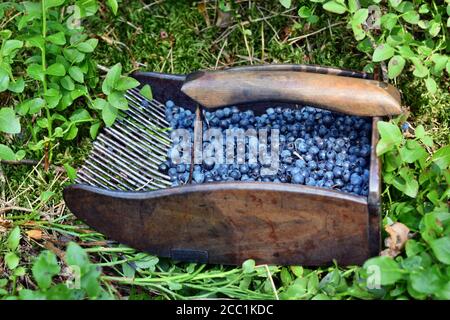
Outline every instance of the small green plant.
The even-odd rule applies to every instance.
[[[384,194],[388,200],[387,207],[388,212],[385,218],[384,224],[390,224],[397,221],[403,223],[413,232],[414,236],[406,242],[406,255],[393,259],[389,257],[378,257],[368,260],[363,267],[377,266],[379,268],[381,283],[384,287],[387,296],[394,298],[407,295],[417,299],[424,299],[430,297],[440,299],[450,299],[450,214],[448,202],[450,198],[450,146],[445,146],[432,153],[433,141],[425,132],[424,128],[420,125],[415,128],[413,135],[409,132],[408,125],[404,125],[405,131],[403,135],[396,122],[379,122],[378,127],[381,138],[377,146],[377,153],[382,157],[383,165],[383,179],[386,186]],[[405,135],[412,135],[409,139]]]
[[[42,0],[38,3],[26,1],[20,4],[11,4],[10,7],[2,6],[3,14],[7,9],[17,11],[16,29],[6,29],[1,31],[2,45],[0,51],[0,92],[8,90],[11,95],[17,95],[19,102],[14,109],[10,108],[0,108],[0,131],[10,134],[15,134],[21,131],[20,122],[17,116],[30,118],[27,132],[31,136],[26,148],[40,156],[44,153],[47,167],[53,160],[53,148],[57,142],[73,140],[77,135],[81,126],[89,124],[91,138],[95,137],[101,124],[101,118],[108,126],[113,123],[119,109],[126,109],[128,105],[123,92],[140,84],[135,80],[121,75],[122,69],[119,63],[111,69],[103,83],[102,92],[99,92],[99,79],[96,62],[92,59],[92,55],[98,44],[97,38],[89,38],[80,21],[96,13],[98,9],[97,1]],[[15,152],[3,143],[0,147],[0,158],[6,160],[19,160],[25,155],[24,149]],[[116,15],[117,2],[109,0],[108,4]],[[27,98],[20,94],[25,91]]]
[[[387,61],[387,78],[392,79],[397,77],[405,70],[409,71],[408,65],[413,65],[412,74],[416,77],[423,79],[427,89],[431,93],[435,93],[438,86],[437,80],[442,79],[444,70],[450,73],[450,60],[448,54],[448,29],[450,25],[450,1],[446,0],[445,4],[434,0],[430,1],[413,1],[391,0],[387,1],[373,0],[331,0],[314,0],[303,2],[298,11],[299,17],[312,24],[316,23],[320,17],[314,13],[319,9],[323,9],[328,12],[343,16],[348,25],[353,31],[354,37],[359,42],[358,49],[371,57],[372,63],[366,66],[366,71],[372,71],[375,63]],[[279,1],[285,7],[291,7],[291,1]]]
[[[26,271],[25,267],[20,266],[19,244],[21,240],[19,227],[15,227],[10,233],[7,239],[7,251],[4,256],[5,262],[10,274],[9,278],[4,278],[0,279],[0,299],[22,299],[26,300],[45,299],[83,299],[88,298],[93,299],[97,298],[104,299],[111,297],[102,287],[99,279],[101,272],[100,268],[90,262],[86,253],[81,247],[72,242],[68,244],[63,260],[59,261],[53,252],[46,250],[42,251],[34,261],[31,269],[36,290],[31,290],[17,285],[17,279],[25,275]],[[63,266],[64,270],[64,276],[61,275]]]

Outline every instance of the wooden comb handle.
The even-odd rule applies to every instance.
[[[245,103],[270,102],[302,103],[325,108],[329,110],[347,114],[362,116],[379,116],[401,114],[400,95],[396,88],[391,85],[379,81],[340,76],[333,74],[322,74],[308,72],[264,69],[260,70],[243,69],[230,72],[230,70],[205,72],[198,72],[188,75],[181,89],[187,95],[205,107],[211,109]]]

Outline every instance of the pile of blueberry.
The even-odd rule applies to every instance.
[[[260,115],[255,115],[252,110],[242,111],[235,107],[227,107],[212,112],[206,111],[203,115],[203,130],[210,128],[218,128],[224,131],[231,128],[252,129],[279,129],[280,153],[280,162],[277,174],[266,176],[260,176],[262,167],[259,163],[228,164],[204,163],[194,165],[192,177],[192,183],[201,183],[217,181],[258,181],[301,184],[338,190],[359,195],[368,195],[369,169],[371,146],[370,142],[371,130],[371,123],[370,118],[366,118],[344,115],[310,107],[288,108],[268,108]],[[166,101],[166,116],[172,129],[187,129],[193,132],[195,116],[193,112],[174,105],[173,101]],[[160,164],[160,170],[169,175],[173,186],[188,183],[191,169],[190,164],[181,164],[175,165],[169,160]],[[246,148],[246,160],[248,160],[248,152]],[[169,149],[169,158],[173,150]],[[247,138],[246,144],[250,143]]]

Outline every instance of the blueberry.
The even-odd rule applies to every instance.
[[[355,173],[353,173],[350,177],[350,183],[355,186],[360,186],[362,183],[363,182],[361,176]]]
[[[333,170],[333,175],[336,177],[341,177],[343,172],[341,168],[339,167],[334,167]]]
[[[176,168],[176,169],[178,173],[182,173],[185,172],[186,169],[186,165],[184,164],[178,164]]]
[[[162,162],[158,167],[158,170],[163,173],[167,173],[167,170],[168,172],[170,166],[168,162],[169,161],[164,161],[166,162]]]
[[[306,185],[311,186],[315,186],[316,184],[316,182],[314,178],[310,177],[309,176],[306,180]]]
[[[369,181],[370,174],[369,170],[365,169],[364,168],[362,179],[363,177],[363,182],[366,183],[370,182]]]
[[[409,124],[408,122],[404,122],[401,126],[402,131],[405,132],[409,129]]]
[[[359,154],[362,157],[368,157],[370,155],[371,149],[370,145],[364,144],[361,148]]]
[[[333,172],[329,171],[328,171],[324,173],[324,178],[327,180],[333,180],[334,176]]]
[[[220,127],[223,129],[227,129],[229,125],[229,122],[226,120],[221,120],[220,123]]]
[[[296,174],[300,174],[301,170],[301,168],[299,167],[291,167],[290,172],[291,176],[298,175]]]
[[[205,176],[202,172],[198,171],[194,171],[192,177],[194,182],[197,183],[203,183],[205,180]]]
[[[175,105],[173,101],[169,100],[165,102],[165,104],[167,108],[173,108]]]
[[[189,172],[185,172],[181,174],[180,173],[179,179],[181,182],[186,183],[188,182],[189,178]]]
[[[190,119],[184,119],[182,125],[186,128],[188,128],[192,126],[193,125],[193,121]]]
[[[232,170],[229,175],[229,176],[235,180],[236,180],[240,179],[241,175],[241,173],[237,170]]]
[[[328,160],[325,164],[325,169],[328,171],[333,171],[334,167],[334,162],[330,160]]]
[[[299,184],[304,184],[305,181],[305,177],[299,173],[298,173],[292,176],[292,183]]]
[[[224,111],[219,109],[219,110],[216,111],[215,114],[217,118],[222,119],[226,116],[225,115]]]
[[[291,165],[293,163],[294,159],[291,157],[290,156],[282,158],[282,162],[285,164]]]
[[[242,164],[239,169],[242,174],[246,174],[248,173],[250,169],[248,164]]]
[[[318,169],[317,168],[317,163],[313,160],[312,160],[308,162],[308,167],[312,170]]]
[[[239,114],[237,113],[233,113],[233,114],[230,120],[232,124],[233,123],[234,124],[239,123],[240,119],[241,119]]]
[[[356,185],[354,186],[353,187],[353,191],[352,189],[353,193],[354,193],[359,195],[362,194],[361,187],[357,185]]]
[[[328,129],[324,126],[322,124],[319,129],[318,134],[323,137],[324,136],[328,133]]]
[[[210,169],[214,168],[215,163],[214,159],[205,159],[203,162],[203,167],[207,170],[212,170]]]
[[[242,181],[247,181],[249,178],[249,176],[245,174],[243,174],[240,179]]]
[[[346,160],[347,156],[347,154],[342,151],[343,152],[341,152],[336,155],[336,159],[338,162],[338,160],[342,162]]]
[[[332,188],[334,185],[333,181],[331,180],[327,180],[324,185],[326,188]]]
[[[213,168],[214,169],[212,169],[209,171],[212,177],[214,177],[218,176],[218,171],[217,170]]]
[[[327,159],[331,160],[335,159],[336,155],[335,151],[331,150],[329,151],[328,151],[326,155]]]
[[[226,118],[230,117],[231,113],[232,112],[230,108],[227,107],[223,109],[223,113],[225,118]]]
[[[280,156],[283,158],[286,157],[290,157],[292,155],[291,151],[290,151],[286,149],[282,151]]]
[[[319,152],[320,151],[318,147],[314,146],[313,146],[309,149],[309,153],[311,153],[313,155],[317,155]]]
[[[239,125],[245,129],[249,124],[249,120],[246,118],[244,118],[240,120]]]
[[[211,119],[210,122],[210,123],[212,127],[218,127],[220,123],[220,120],[216,117],[215,117]]]
[[[345,170],[342,176],[342,180],[345,182],[349,182],[350,180],[351,175],[349,171],[347,170]]]
[[[169,176],[176,176],[177,174],[178,173],[176,168],[175,167],[171,167],[168,171]]]
[[[307,152],[308,151],[308,147],[306,143],[302,140],[304,139],[296,139],[294,145],[297,151],[303,154]]]
[[[333,121],[333,117],[329,114],[325,115],[322,119],[322,122],[327,125],[332,123]]]
[[[305,167],[306,163],[303,159],[297,159],[295,162],[295,166],[299,168],[301,168]]]
[[[308,162],[313,160],[313,156],[312,155],[308,153],[308,154],[305,155],[304,158],[305,161]]]
[[[342,188],[344,186],[344,182],[340,179],[336,179],[335,181],[335,185],[340,188]]]
[[[367,162],[366,161],[364,158],[357,158],[356,163],[355,161],[356,166],[360,167],[361,168],[367,167],[366,166]]]

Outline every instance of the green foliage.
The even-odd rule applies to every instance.
[[[387,286],[387,294],[391,296],[394,284],[397,291],[401,288],[413,298],[422,299],[429,297],[441,299],[449,299],[449,292],[450,274],[448,274],[448,267],[450,260],[450,212],[448,206],[448,202],[450,198],[450,149],[448,145],[430,153],[433,143],[431,137],[426,134],[424,127],[420,125],[416,128],[412,137],[410,132],[402,133],[395,122],[379,122],[378,127],[381,138],[377,147],[377,153],[381,156],[383,163],[383,179],[386,186],[384,193],[389,200],[386,223],[399,221],[418,234],[415,238],[407,241],[406,246],[406,256],[393,259],[386,257],[371,258],[363,267],[376,266],[380,269],[381,284]]]
[[[153,96],[151,88],[147,83],[146,85],[144,85],[140,91],[140,94],[146,98],[146,99],[151,100],[153,99]]]
[[[4,256],[5,263],[8,268],[8,269],[13,270],[17,268],[19,264],[19,258],[17,254],[17,251],[19,244],[21,236],[20,235],[20,231],[19,227],[15,227],[10,233],[7,239],[7,244],[6,246],[8,250],[6,252]]]
[[[31,269],[34,281],[38,288],[37,290],[33,290],[15,287],[17,278],[25,274],[25,268],[19,267],[20,259],[17,251],[20,239],[20,229],[17,227],[11,231],[7,241],[7,246],[9,250],[5,255],[5,261],[8,269],[14,271],[9,279],[5,278],[0,280],[0,298],[7,299],[23,299],[27,300],[42,299],[62,299],[66,300],[71,299],[81,299],[88,298],[93,299],[100,298],[104,299],[109,298],[109,294],[101,287],[99,278],[101,273],[100,268],[90,262],[86,253],[81,247],[72,242],[68,244],[64,261],[59,261],[53,252],[46,250],[42,251],[34,261]],[[63,284],[57,276],[61,273],[62,265],[67,265],[65,273],[69,272],[70,276]],[[4,288],[11,284],[14,288],[13,292],[10,295]]]
[[[80,24],[80,20],[94,15],[98,9],[97,1],[40,0],[40,3],[24,2],[19,5],[12,4],[8,7],[2,7],[18,13],[15,18],[16,29],[5,29],[0,34],[2,42],[0,50],[0,92],[9,90],[20,102],[15,109],[7,108],[0,109],[0,132],[15,134],[21,131],[20,122],[15,113],[25,120],[32,118],[36,125],[27,128],[32,139],[28,144],[28,149],[40,156],[44,153],[48,155],[48,160],[52,161],[54,144],[62,140],[72,140],[76,138],[80,128],[89,125],[92,138],[96,136],[101,123],[99,115],[108,126],[113,123],[118,112],[117,109],[127,109],[127,104],[124,95],[125,90],[138,86],[137,80],[121,76],[122,69],[119,64],[112,68],[113,80],[107,75],[108,90],[99,91],[98,85],[99,79],[96,62],[91,58],[99,41],[95,38],[90,38]],[[16,160],[24,155],[24,151],[16,152],[6,145],[0,145],[0,158],[6,160]],[[117,14],[117,1],[108,1],[108,5]],[[16,70],[25,69],[27,73],[14,76]],[[97,96],[107,97],[108,103],[99,103],[97,99],[105,100]],[[62,10],[61,5],[67,5],[68,10]]]
[[[450,70],[450,60],[448,54],[448,29],[450,25],[450,2],[428,1],[393,1],[383,2],[376,0],[357,1],[353,0],[336,0],[332,1],[316,0],[301,6],[298,12],[299,17],[305,19],[312,24],[317,22],[318,16],[314,14],[315,20],[311,22],[312,12],[317,12],[317,7],[322,8],[326,11],[343,16],[353,31],[355,39],[360,42],[359,49],[371,56],[373,62],[388,61],[388,78],[393,79],[399,76],[404,70],[409,71],[409,65],[413,66],[412,73],[416,77],[424,79],[425,86],[430,93],[434,94],[437,90],[439,80],[444,77],[444,69],[448,74]]]
[[[281,5],[285,8],[288,9],[291,7],[292,1],[290,0],[279,0]]]

